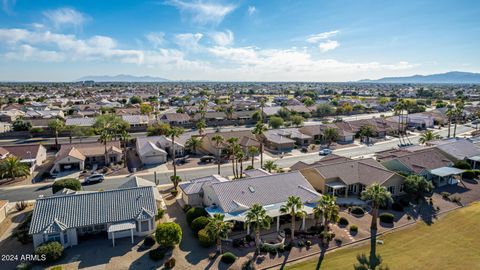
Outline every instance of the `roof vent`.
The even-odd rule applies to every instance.
[[[254,187],[250,186],[248,188],[251,193],[255,193],[255,191]]]

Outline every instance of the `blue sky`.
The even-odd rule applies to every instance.
[[[480,72],[480,1],[369,1],[365,0],[335,1],[285,0],[231,1],[223,0],[97,1],[65,1],[1,0],[0,21],[0,80],[34,81],[71,81],[86,75],[109,75],[124,74],[157,76],[177,80],[266,81],[347,81],[388,76],[398,76],[444,72],[455,70]]]

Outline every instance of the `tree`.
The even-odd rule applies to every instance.
[[[234,109],[232,105],[231,106],[227,106],[225,109],[225,113],[227,117],[228,120],[234,119],[233,118]]]
[[[186,141],[186,146],[191,149],[192,152],[195,153],[196,153],[198,148],[199,148],[202,143],[200,139],[197,137],[192,137]]]
[[[53,119],[48,122],[48,126],[49,128],[53,133],[55,137],[55,148],[58,149],[58,138],[59,132],[63,129],[65,125],[63,121],[59,119]]]
[[[269,126],[274,129],[280,128],[284,123],[284,121],[281,117],[275,116],[271,116],[269,120]]]
[[[268,130],[262,122],[257,122],[256,126],[255,127],[252,132],[254,134],[255,134],[260,143],[260,166],[263,167],[263,134]]]
[[[413,196],[417,199],[432,191],[433,189],[433,184],[422,176],[416,175],[410,175],[405,179],[404,184],[404,188],[405,192]]]
[[[167,123],[155,123],[148,127],[147,128],[147,136],[153,136],[166,135],[168,134],[170,129],[171,129],[170,125]]]
[[[429,130],[422,133],[419,139],[419,141],[421,144],[425,144],[429,141],[436,140],[441,138],[441,136],[437,134],[430,130]]]
[[[370,142],[370,137],[374,136],[376,133],[375,128],[371,125],[368,124],[361,126],[359,133],[360,136],[362,137],[366,137],[367,139],[367,146]]]
[[[451,125],[452,119],[455,115],[456,113],[452,105],[448,105],[447,108],[446,115],[448,118],[448,131],[447,138],[450,138],[451,129]]]
[[[79,180],[74,178],[70,178],[66,179],[63,179],[55,181],[52,185],[52,194],[54,194],[61,190],[65,188],[76,191],[80,191],[82,188],[81,184]]]
[[[272,218],[266,214],[266,210],[261,205],[257,204],[253,204],[250,208],[246,214],[245,221],[245,226],[250,226],[252,223],[254,226],[255,236],[255,240],[257,251],[259,251],[261,241],[260,238],[260,230],[263,229],[269,229]]]
[[[293,125],[298,127],[302,125],[304,121],[304,118],[300,115],[293,115],[295,116],[291,116],[290,119]]]
[[[455,122],[454,125],[454,131],[453,136],[456,137],[457,124],[459,123],[461,118],[463,114],[464,104],[462,100],[460,100],[456,103],[456,107],[454,111]]]
[[[171,147],[172,157],[172,163],[174,171],[173,177],[172,179],[174,183],[174,189],[177,190],[178,183],[177,179],[178,180],[176,173],[176,149],[175,138],[178,138],[184,131],[184,129],[180,127],[173,127],[172,129],[171,127],[167,135],[171,138],[172,148]]]
[[[323,195],[318,204],[319,209],[320,208],[323,215],[323,218],[325,230],[329,231],[331,222],[335,222],[338,219],[340,210],[338,205],[336,203],[336,197],[331,195]]]
[[[150,115],[153,111],[153,106],[149,105],[151,104],[146,103],[142,103],[140,106],[140,110],[141,114],[146,115]]]
[[[120,135],[120,140],[122,145],[123,155],[122,160],[123,158],[123,166],[126,167],[127,167],[127,151],[128,143],[131,138],[131,137],[128,131],[125,130],[124,129]]]
[[[232,169],[234,178],[238,178],[235,168],[235,166],[236,156],[240,148],[239,143],[238,145],[239,140],[240,139],[236,137],[232,137],[228,139],[227,138],[228,147],[228,151],[230,158],[232,162]]]
[[[223,144],[225,140],[224,137],[218,134],[217,134],[212,137],[212,141],[216,143],[215,144],[217,151],[217,168],[219,176],[220,174],[220,157],[221,153],[220,152],[221,150],[220,145],[222,145]]]
[[[332,143],[337,141],[339,137],[339,133],[337,129],[335,128],[329,127],[324,130],[323,135],[324,140],[327,142],[328,147],[330,147]]]
[[[14,181],[17,177],[21,177],[30,175],[30,169],[27,163],[22,163],[20,159],[18,157],[12,156],[11,157],[7,157],[4,159],[0,161],[0,177],[3,178],[11,178],[11,181]]]
[[[324,103],[317,105],[316,112],[316,114],[320,117],[328,116],[336,114],[335,113],[335,107],[327,103]]]
[[[386,188],[377,183],[375,183],[365,189],[361,194],[361,199],[365,201],[371,201],[372,205],[372,209],[371,214],[372,216],[370,230],[371,235],[370,244],[370,256],[369,260],[370,264],[370,269],[374,269],[378,264],[378,260],[376,252],[376,242],[377,228],[378,210],[380,206],[383,206],[392,201],[393,201],[390,192],[388,192]]]
[[[310,97],[305,97],[302,101],[305,106],[309,107],[314,105],[315,103],[315,101]]]
[[[206,126],[206,123],[204,119],[202,119],[196,123],[196,127],[198,130],[200,135],[202,135],[205,130]]]
[[[139,104],[143,102],[142,98],[138,96],[132,96],[130,99],[130,104]]]
[[[248,149],[248,154],[251,158],[251,167],[254,168],[254,160],[255,156],[259,153],[259,149],[255,146],[249,146]]]
[[[31,123],[30,122],[26,122],[20,119],[16,119],[12,124],[12,127],[13,131],[29,131],[32,127]]]
[[[291,217],[291,239],[293,242],[294,238],[295,224],[295,219],[298,217],[303,218],[306,214],[306,213],[303,209],[303,204],[300,198],[301,197],[293,196],[289,196],[286,203],[285,204],[281,206],[280,211],[282,214],[289,214]]]
[[[126,131],[130,127],[128,123],[118,116],[113,114],[106,114],[97,117],[93,126],[94,130],[99,136],[99,140],[104,146],[104,152],[105,164],[108,164],[109,160],[108,159],[108,153],[107,144],[108,142],[121,136],[122,133]]]
[[[252,120],[257,122],[262,120],[262,114],[261,112],[257,110],[257,111],[254,112],[252,116]]]
[[[268,172],[272,173],[272,170],[276,170],[278,166],[277,165],[274,161],[270,160],[267,160],[269,161],[266,161],[264,165],[264,169],[268,170]]]
[[[245,154],[243,150],[242,150],[240,146],[237,147],[239,148],[236,154],[237,161],[237,165],[240,164],[240,171],[241,172],[237,173],[238,178],[242,178],[243,176],[243,161],[245,158]]]
[[[227,238],[233,227],[233,223],[224,221],[224,215],[219,214],[215,214],[214,216],[209,218],[210,221],[205,228],[211,239],[214,239],[217,245],[217,251],[220,255],[222,252],[222,245],[221,240]]]
[[[155,234],[155,238],[158,244],[162,247],[171,247],[180,243],[182,238],[182,231],[181,226],[174,222],[164,222],[166,223],[162,223],[157,226]]]

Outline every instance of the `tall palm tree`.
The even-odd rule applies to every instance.
[[[58,149],[58,140],[59,132],[63,129],[65,125],[63,121],[59,119],[54,119],[50,121],[49,120],[48,125],[49,129],[54,133],[55,139],[55,148]]]
[[[239,145],[238,144],[238,148],[239,148],[236,154],[237,161],[237,165],[239,162],[240,166],[240,171],[241,172],[237,173],[238,178],[242,178],[243,176],[243,161],[245,158],[245,154]]]
[[[108,154],[107,143],[112,140],[112,136],[110,132],[106,129],[103,130],[102,129],[99,135],[98,141],[104,145],[104,153],[105,165],[109,164],[108,163]]]
[[[127,167],[127,148],[128,142],[131,138],[130,134],[125,129],[120,135],[120,139],[122,143],[123,155],[123,161],[124,167]]]
[[[434,131],[428,130],[421,134],[419,141],[421,144],[425,144],[429,141],[440,139],[442,137],[438,134],[432,132]]]
[[[172,161],[174,172],[172,180],[173,180],[175,190],[177,190],[178,182],[179,178],[177,177],[176,170],[176,151],[175,138],[178,138],[184,131],[184,129],[180,127],[173,127],[169,129],[168,135],[171,139],[172,145]]]
[[[462,100],[461,100],[456,103],[456,107],[454,111],[454,115],[455,119],[454,128],[453,136],[456,137],[457,124],[460,122],[460,119],[463,113],[464,105]]]
[[[253,204],[250,208],[246,214],[245,221],[245,226],[250,226],[252,223],[254,226],[255,236],[255,240],[257,251],[259,251],[260,245],[260,230],[263,229],[269,229],[271,224],[272,218],[266,214],[266,210],[261,205],[257,204]]]
[[[273,161],[271,160],[267,160],[269,161],[266,161],[264,165],[264,169],[268,170],[268,172],[272,173],[272,170],[274,170],[278,168],[277,164]]]
[[[206,123],[204,119],[202,118],[201,120],[197,122],[196,126],[198,130],[200,135],[203,135],[203,131],[204,132],[206,127]]]
[[[20,159],[14,156],[11,157],[8,157],[0,161],[0,174],[1,178],[5,178],[10,177],[12,182],[13,181],[18,177],[26,176],[30,175],[30,169],[27,163],[22,163]]]
[[[221,153],[220,152],[221,150],[220,145],[224,143],[225,140],[224,137],[218,134],[217,134],[213,136],[211,140],[215,143],[217,151],[217,159],[218,173],[220,176],[220,157]]]
[[[338,205],[336,203],[336,197],[332,195],[323,195],[319,202],[319,206],[322,210],[323,216],[324,226],[327,231],[329,231],[330,227],[330,223],[335,221],[338,219],[340,210]]]
[[[232,169],[234,178],[237,178],[237,174],[235,168],[236,155],[238,152],[239,146],[237,146],[239,141],[239,138],[235,137],[230,137],[232,138],[227,139],[228,146],[231,162],[232,160]]]
[[[371,201],[372,205],[371,213],[372,217],[370,229],[371,236],[370,245],[370,265],[371,269],[375,269],[378,261],[376,253],[376,245],[377,225],[378,211],[379,207],[384,205],[392,201],[392,197],[390,192],[388,192],[386,188],[377,183],[375,183],[365,189],[361,194],[361,199],[367,201]]]
[[[219,214],[215,214],[214,216],[209,218],[209,221],[205,228],[211,239],[215,239],[217,247],[217,251],[220,255],[222,252],[222,245],[221,240],[224,239],[228,238],[228,235],[231,231],[233,227],[233,223],[224,221],[224,215]]]
[[[229,106],[225,108],[225,113],[227,117],[228,121],[229,120],[233,119],[233,115],[234,111],[233,105]]]
[[[253,146],[249,146],[248,149],[248,154],[251,158],[251,166],[253,170],[254,167],[254,160],[255,156],[259,153],[259,149],[257,147]]]
[[[263,135],[267,130],[267,128],[262,122],[258,121],[256,125],[252,132],[254,134],[255,134],[260,143],[260,166],[263,167],[263,146],[264,148],[263,141]]]
[[[295,222],[296,217],[303,217],[307,214],[306,213],[303,209],[303,204],[299,196],[289,196],[286,203],[285,204],[281,206],[280,211],[282,214],[289,214],[291,217],[291,238],[292,242],[294,240]]]
[[[198,148],[199,148],[201,144],[201,140],[197,137],[192,137],[186,141],[186,146],[190,148],[193,153],[196,153]]]
[[[448,105],[446,113],[446,115],[448,118],[448,131],[447,138],[450,138],[451,130],[451,124],[453,117],[454,119],[455,114],[455,110],[453,106],[452,105]]]
[[[265,122],[264,119],[264,108],[266,104],[266,98],[262,97],[260,99],[261,115],[260,122],[264,123]]]

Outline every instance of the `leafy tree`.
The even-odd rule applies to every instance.
[[[198,130],[200,135],[202,135],[205,130],[206,126],[207,126],[205,121],[206,120],[202,119],[201,120],[197,122],[196,127]]]
[[[211,239],[215,239],[217,246],[217,250],[220,255],[222,252],[222,245],[221,240],[227,238],[233,227],[233,223],[224,221],[224,215],[219,214],[215,214],[214,216],[209,218],[210,222],[208,224],[205,228]]]
[[[328,116],[336,114],[335,113],[335,107],[327,103],[324,103],[317,105],[316,112],[316,114],[320,117]]]
[[[29,131],[32,127],[31,123],[30,122],[26,122],[22,120],[18,119],[12,123],[12,127],[13,131]]]
[[[251,166],[253,169],[254,165],[254,160],[255,156],[259,153],[259,149],[255,146],[249,146],[248,149],[248,154],[251,158]]]
[[[139,104],[143,102],[142,98],[138,96],[132,96],[129,101],[130,101],[130,104]]]
[[[315,101],[310,97],[305,97],[302,101],[305,106],[310,107],[308,106],[313,106],[315,103]]]
[[[368,124],[361,126],[359,133],[360,136],[368,138],[367,139],[367,144],[371,143],[370,142],[370,137],[374,136],[376,133],[375,128],[371,125]]]
[[[115,139],[121,136],[122,133],[126,131],[129,127],[128,123],[118,116],[113,114],[106,114],[97,117],[93,126],[94,129],[99,136],[99,140],[104,146],[104,152],[105,164],[108,164],[108,154],[107,143],[115,138]]]
[[[424,178],[424,177],[417,175],[410,175],[405,179],[404,184],[404,188],[405,192],[412,195],[416,198],[419,198],[427,193],[431,192],[433,189],[433,184],[429,181]]]
[[[285,120],[288,120],[289,119],[291,114],[289,110],[285,108],[280,108],[278,112],[277,113],[278,116]]]
[[[379,207],[385,205],[389,202],[393,201],[390,192],[388,192],[386,188],[382,186],[377,183],[375,183],[365,189],[361,194],[361,199],[365,201],[371,201],[372,205],[372,209],[371,214],[372,216],[370,230],[371,234],[370,241],[370,256],[369,261],[370,265],[370,269],[374,269],[378,264],[378,259],[376,253],[376,243],[378,211]]]
[[[306,213],[303,209],[303,204],[300,198],[301,197],[293,196],[289,196],[286,203],[285,204],[281,206],[280,211],[282,214],[287,214],[291,216],[291,239],[293,242],[295,235],[294,233],[295,229],[295,219],[298,217],[303,218],[306,214]]]
[[[166,123],[155,123],[148,127],[147,128],[147,136],[153,136],[166,135],[168,134],[170,129],[171,129],[170,125]]]
[[[284,120],[281,117],[273,116],[271,118],[270,116],[269,123],[270,127],[274,128],[275,129],[279,128],[280,127],[284,124]]]
[[[290,119],[293,125],[298,127],[302,125],[304,121],[304,118],[300,115],[293,115],[295,116],[291,116]]]
[[[441,136],[437,134],[430,130],[429,130],[422,133],[419,139],[419,141],[421,144],[425,144],[429,141],[436,140],[441,138]]]
[[[41,257],[41,256],[45,256],[45,261],[48,262],[52,262],[56,261],[61,258],[63,254],[64,248],[60,242],[56,241],[50,241],[52,242],[47,242],[42,244],[35,249],[35,254]]]
[[[272,218],[266,214],[266,210],[261,205],[257,204],[253,204],[248,211],[245,218],[245,226],[250,226],[252,223],[254,226],[255,236],[255,240],[257,251],[259,251],[260,246],[261,242],[260,235],[260,230],[263,229],[269,229]]]
[[[142,103],[140,106],[140,110],[141,114],[146,115],[150,115],[153,111],[153,106],[149,105],[151,104],[146,103]]]
[[[337,129],[335,128],[329,127],[324,130],[323,135],[324,140],[327,142],[328,147],[330,147],[332,143],[338,140],[339,138],[339,133]]]
[[[29,166],[25,163],[22,163],[20,159],[17,157],[13,156],[11,157],[7,157],[4,159],[0,161],[0,177],[3,178],[10,178],[13,182],[17,177],[21,177],[30,175],[30,170]]]
[[[467,161],[463,160],[458,160],[460,161],[456,161],[453,166],[456,168],[466,170],[471,170],[472,168],[472,167]]]
[[[74,178],[70,178],[66,179],[63,179],[55,181],[52,186],[52,193],[54,194],[61,190],[65,188],[76,191],[80,191],[82,188],[81,184],[79,180]]]
[[[262,120],[262,116],[260,111],[255,111],[252,116],[252,120],[257,122]]]
[[[181,226],[174,222],[164,222],[166,223],[162,223],[157,226],[155,234],[155,238],[158,244],[162,247],[171,247],[175,245],[180,243],[182,238],[182,231]]]
[[[58,136],[60,131],[65,128],[65,124],[62,120],[58,119],[53,119],[48,122],[48,126],[50,130],[54,133],[55,139],[55,148],[58,149]]]

